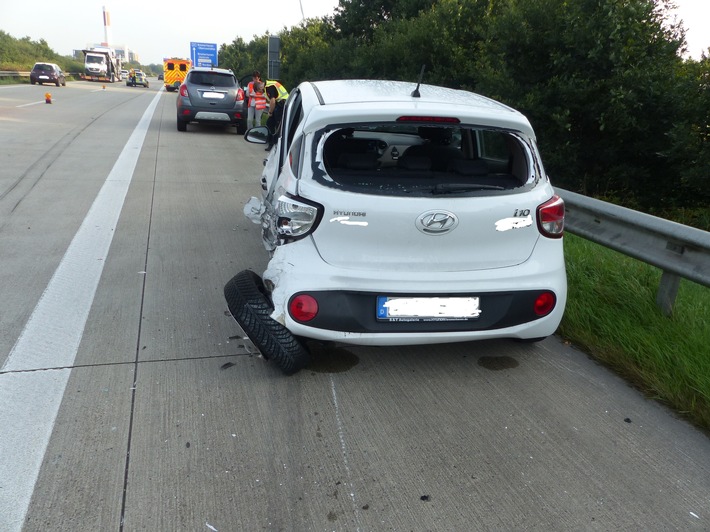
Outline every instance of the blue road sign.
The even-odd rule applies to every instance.
[[[190,42],[191,54],[191,58],[193,66],[204,66],[208,67],[213,66],[218,66],[218,61],[217,44],[213,43],[208,43]]]

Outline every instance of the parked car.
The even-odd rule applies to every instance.
[[[177,100],[177,131],[187,131],[187,123],[194,122],[236,126],[238,133],[243,133],[246,129],[247,110],[244,90],[242,89],[231,70],[205,67],[195,67],[188,72],[184,82],[180,86]]]
[[[135,79],[133,80],[129,77],[127,78],[126,83],[127,86],[134,86],[140,85],[146,88],[150,87],[149,86],[149,82],[145,74],[139,70],[135,70]]]
[[[309,363],[308,343],[315,341],[384,346],[440,343],[502,338],[535,341],[553,334],[561,321],[568,294],[563,251],[564,204],[545,173],[531,125],[522,114],[500,103],[470,92],[404,82],[364,80],[304,82],[289,94],[280,135],[266,160],[261,177],[262,197],[249,199],[243,213],[262,228],[262,241],[271,258],[264,274],[245,269],[225,284],[224,293],[231,314],[266,359],[271,359],[284,373],[294,373]],[[250,129],[244,138],[251,143],[266,144],[270,133],[264,126]]]
[[[123,70],[120,70],[120,78],[121,80],[125,80],[128,79],[129,75],[129,71],[125,69],[121,69]]]
[[[30,81],[33,85],[37,83],[41,85],[45,83],[51,83],[57,86],[66,86],[66,81],[65,76],[61,69],[58,65],[52,63],[36,62],[30,74]]]

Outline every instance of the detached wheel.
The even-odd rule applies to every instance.
[[[308,352],[292,333],[282,325],[274,320],[270,316],[274,309],[262,280],[254,271],[244,270],[231,279],[224,287],[224,293],[230,312],[250,339],[266,359],[273,361],[286,375],[291,375],[303,368],[310,362],[310,356]]]

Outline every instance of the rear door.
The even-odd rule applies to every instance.
[[[393,271],[467,271],[509,267],[525,262],[532,252],[539,236],[535,218],[535,208],[551,196],[542,186],[530,192],[492,197],[438,198],[413,198],[344,193],[338,189],[325,188],[309,180],[301,183],[300,195],[324,205],[325,216],[311,237],[325,262],[341,268]]]
[[[327,162],[314,164],[313,177],[299,180],[299,195],[324,206],[324,217],[311,237],[324,260],[338,267],[345,268],[391,271],[476,271],[514,266],[527,261],[540,237],[536,221],[536,208],[553,195],[547,182],[535,182],[532,177],[536,165],[521,135],[503,131],[487,136],[489,143],[485,150],[475,127],[464,126],[465,138],[453,136],[446,148],[457,154],[443,172],[432,165],[417,166],[420,160],[429,160],[430,156],[414,156],[417,164],[393,162],[389,144],[398,126],[364,124],[335,130],[322,145],[318,160]],[[420,128],[403,127],[398,138],[404,137],[407,131],[420,140]],[[366,144],[361,143],[362,131],[367,131]],[[388,135],[377,138],[378,130]],[[492,140],[498,141],[493,150]]]

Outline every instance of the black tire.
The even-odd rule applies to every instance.
[[[178,118],[177,121],[177,130],[181,132],[185,132],[187,129],[187,122]]]
[[[528,338],[520,339],[521,338],[515,339],[516,342],[526,344],[530,344],[539,342],[543,341],[549,337],[545,336],[543,337]]]
[[[270,316],[274,309],[262,280],[255,272],[248,270],[243,270],[230,280],[224,287],[224,294],[230,311],[232,315],[264,357],[278,366],[284,374],[291,375],[308,365],[310,361],[310,354],[292,333],[282,325],[274,320]]]
[[[58,88],[60,86],[60,82],[58,79],[55,83],[55,84]]]

